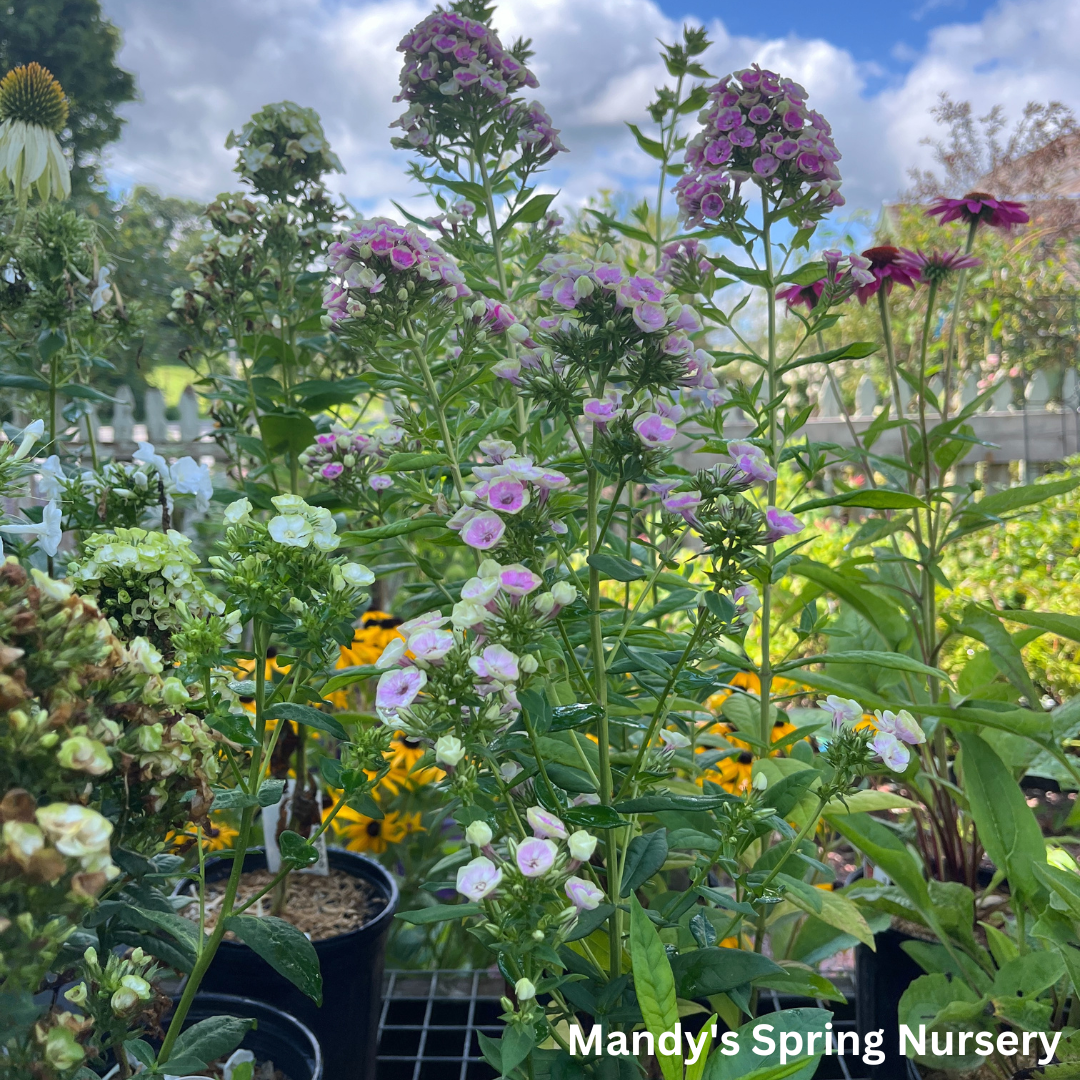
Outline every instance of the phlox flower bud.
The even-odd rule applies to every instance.
[[[465,748],[459,739],[452,735],[442,735],[435,744],[436,763],[452,768],[456,767],[465,756]]]
[[[519,1002],[524,1002],[535,998],[536,994],[536,988],[533,982],[529,979],[524,977],[515,982],[515,994]]]
[[[485,821],[479,820],[470,823],[465,832],[466,839],[472,845],[482,848],[490,844],[493,836],[490,826]]]
[[[549,838],[566,839],[567,831],[563,822],[556,816],[538,806],[534,806],[527,809],[526,814],[527,820],[535,836],[541,838]]]
[[[552,585],[551,594],[556,604],[560,607],[564,607],[574,602],[578,594],[577,588],[568,581],[557,581]]]
[[[568,847],[571,857],[579,862],[588,862],[597,846],[597,838],[584,830],[577,830],[569,836]]]
[[[577,876],[572,876],[567,879],[564,888],[565,893],[579,913],[583,911],[597,909],[604,897],[604,892],[592,883]]]

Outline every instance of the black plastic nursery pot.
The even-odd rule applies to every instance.
[[[258,1061],[269,1061],[291,1080],[329,1080],[330,1074],[325,1073],[320,1045],[310,1028],[292,1016],[262,1001],[231,995],[201,992],[195,996],[184,1027],[215,1016],[231,1016],[254,1019],[258,1024],[244,1036],[240,1048],[250,1050]]]
[[[199,990],[217,994],[234,994],[264,1002],[293,1016],[313,1031],[321,1046],[327,1080],[367,1080],[374,1076],[386,939],[399,901],[398,886],[388,871],[368,857],[333,847],[328,851],[330,867],[366,880],[385,897],[385,906],[372,920],[354,931],[313,943],[319,959],[323,983],[323,1005],[319,1007],[250,948],[239,941],[223,940]],[[214,882],[228,876],[231,866],[229,859],[207,862],[207,879]],[[245,873],[266,868],[263,849],[252,849],[245,857]]]
[[[907,1080],[909,1073],[909,1059],[899,1055],[898,1005],[910,983],[926,972],[902,948],[903,943],[919,939],[899,930],[890,928],[875,934],[876,952],[861,944],[855,948],[855,984],[857,1027],[863,1037],[867,1032],[883,1029],[883,1051],[886,1057],[881,1065],[867,1067],[872,1080]]]

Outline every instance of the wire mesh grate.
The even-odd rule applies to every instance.
[[[387,970],[379,1026],[379,1048],[377,1080],[488,1080],[498,1075],[482,1058],[478,1037],[479,1032],[497,1039],[502,1030],[500,997],[506,992],[502,977],[487,971],[427,971]],[[824,1003],[803,998],[792,998],[770,990],[763,991],[759,1004],[759,1014],[812,1004],[833,1011],[834,1034],[857,1030],[851,987],[841,987],[850,1003]],[[858,1059],[845,1055],[823,1056],[814,1080],[865,1080],[870,1070]],[[687,1017],[686,1026],[693,1030],[693,1017]]]

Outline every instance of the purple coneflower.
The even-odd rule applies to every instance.
[[[905,252],[902,261],[903,270],[913,279],[931,284],[940,284],[956,271],[981,266],[981,260],[971,255],[963,253],[958,249],[950,252]]]
[[[982,224],[1008,231],[1016,224],[1025,224],[1031,220],[1022,203],[996,199],[985,192],[970,192],[958,199],[941,198],[926,212],[926,216],[940,216],[940,224],[961,220],[970,225]]]

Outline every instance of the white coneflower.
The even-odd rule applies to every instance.
[[[10,183],[20,204],[24,204],[32,188],[36,188],[40,199],[65,198],[71,194],[69,167],[56,135],[64,129],[68,116],[68,103],[60,85],[48,70],[34,62],[12,69],[0,81],[0,179]]]

